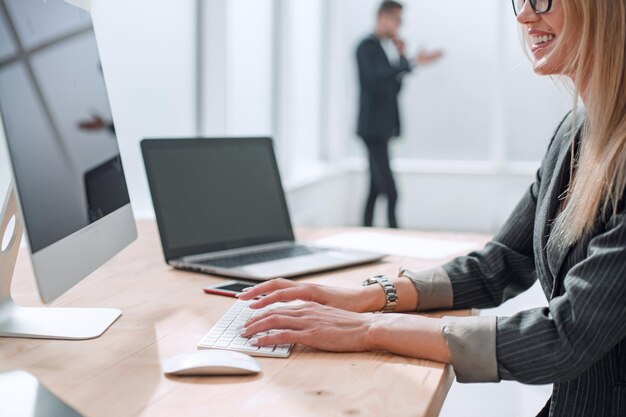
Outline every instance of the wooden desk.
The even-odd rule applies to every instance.
[[[139,221],[139,239],[98,271],[60,298],[54,305],[84,307],[91,306],[120,308],[124,314],[102,337],[88,342],[0,339],[0,371],[22,369],[32,373],[54,393],[87,417],[129,417],[133,416],[168,417],[284,416],[289,417],[316,416],[437,416],[454,377],[450,366],[383,353],[335,354],[316,351],[297,346],[289,359],[260,359],[264,373],[250,377],[169,378],[163,375],[160,368],[162,361],[171,356],[196,349],[196,344],[234,301],[229,298],[205,295],[202,290],[204,286],[218,282],[218,278],[173,270],[164,264],[155,223],[150,221]],[[359,285],[364,277],[377,273],[395,274],[399,265],[420,269],[440,263],[390,257],[385,262],[308,277],[310,281],[344,286]],[[22,251],[19,256],[12,293],[20,304],[32,306],[40,305],[35,290],[31,267],[26,253]],[[300,231],[300,238],[313,239],[339,231]],[[479,236],[435,235],[444,238],[485,242],[486,238]],[[413,232],[388,232],[409,235],[421,235]]]

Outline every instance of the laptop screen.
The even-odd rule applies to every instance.
[[[193,255],[282,241],[293,241],[294,236],[274,154],[271,138],[246,138],[242,139],[201,139],[143,140],[142,145],[143,155],[165,256],[167,260]]]

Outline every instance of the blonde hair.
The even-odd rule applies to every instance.
[[[567,204],[554,222],[551,240],[558,246],[566,247],[576,242],[585,234],[594,230],[599,218],[611,221],[615,219],[626,185],[626,0],[561,0],[565,21],[563,34],[552,54],[565,53],[567,65],[560,72],[564,74],[575,74],[576,89],[585,102],[585,117],[582,131],[580,149],[575,175],[566,194]],[[574,121],[573,135],[577,134]]]

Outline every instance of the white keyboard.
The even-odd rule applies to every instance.
[[[253,301],[247,301],[237,300],[234,304],[222,317],[219,321],[198,344],[198,349],[218,349],[242,352],[252,356],[275,357],[285,358],[289,356],[292,346],[291,344],[281,345],[275,345],[262,347],[252,346],[249,342],[249,338],[241,337],[242,327],[249,319],[264,312],[269,308],[275,308],[278,304],[258,310],[249,309],[248,306]],[[258,337],[277,332],[273,330],[255,335]]]

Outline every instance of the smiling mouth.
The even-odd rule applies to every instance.
[[[555,37],[554,35],[541,35],[539,36],[531,36],[531,40],[533,45],[533,47],[541,47],[549,43],[556,38]]]

